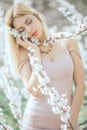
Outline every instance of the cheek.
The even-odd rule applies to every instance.
[[[42,32],[42,25],[39,21],[38,26],[38,27]]]
[[[41,28],[41,22],[39,20],[35,20],[37,21],[35,22],[37,27],[40,28]]]
[[[42,25],[40,21],[38,20],[34,20],[32,25],[33,29],[37,28],[35,29],[38,30],[42,31]]]

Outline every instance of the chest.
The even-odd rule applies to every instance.
[[[68,51],[67,50],[63,52],[60,56],[56,57],[56,61],[55,62],[45,58],[42,59],[42,63],[45,70],[50,78],[50,79],[55,80],[61,80],[61,79],[65,81],[71,81],[71,80],[73,76],[74,67],[72,59]]]
[[[49,60],[53,62],[57,62],[59,57],[63,55],[65,53],[66,49],[67,48],[62,47],[62,44],[61,44],[57,42],[57,44],[56,42],[52,49],[52,51],[48,54],[41,54],[41,58],[44,58]]]

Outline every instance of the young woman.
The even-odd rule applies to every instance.
[[[19,34],[23,34],[24,32],[27,34],[28,38],[26,38],[23,36],[20,37],[16,35],[14,31],[12,33],[8,32],[9,34],[9,38],[11,46],[11,51],[13,51],[16,58],[13,58],[17,67],[17,69],[26,87],[30,94],[30,97],[26,106],[23,119],[22,128],[24,130],[56,130],[60,129],[62,123],[60,119],[60,116],[56,114],[52,111],[52,107],[47,103],[47,95],[44,95],[41,91],[40,87],[38,87],[41,83],[38,77],[35,73],[35,70],[34,65],[30,64],[30,61],[29,56],[31,57],[32,55],[33,53],[33,56],[38,58],[37,63],[38,61],[38,65],[42,65],[45,71],[49,77],[50,79],[50,86],[54,87],[60,94],[65,94],[67,95],[68,103],[69,104],[71,108],[70,113],[70,122],[67,123],[68,129],[69,130],[79,130],[78,123],[77,124],[78,117],[83,101],[85,89],[85,84],[84,71],[79,49],[78,44],[75,38],[71,38],[64,40],[56,40],[55,36],[53,35],[49,32],[47,27],[42,16],[39,12],[28,6],[19,3],[12,6],[8,11],[6,15],[6,19],[5,21],[8,28],[12,28],[16,29]],[[75,90],[73,95],[72,88],[72,84],[73,80],[75,84]],[[38,42],[33,43],[32,38],[38,39]],[[34,52],[29,55],[27,55],[30,53],[28,52]],[[29,48],[30,46],[33,50],[33,51]]]

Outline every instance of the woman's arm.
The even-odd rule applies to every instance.
[[[36,97],[38,97],[38,98],[42,96],[42,95],[39,89],[37,88],[39,84],[38,80],[31,68],[29,60],[27,60],[23,66],[21,65],[23,64],[20,64],[19,69],[20,71],[20,67],[21,68],[20,74],[21,78],[23,81],[27,90],[29,91],[29,93]],[[32,88],[35,87],[37,91],[36,91]],[[22,66],[22,69],[21,67]]]
[[[21,45],[26,51],[24,53],[23,48],[19,55],[21,56],[21,60],[25,59],[23,58],[27,56],[27,60],[26,60],[24,64],[24,62],[20,64],[20,67],[19,65],[18,70],[20,74],[21,78],[23,81],[27,89],[30,93],[31,94],[36,97],[41,97],[42,95],[42,94],[38,88],[37,88],[39,84],[38,80],[35,75],[33,69],[30,64],[30,60],[28,56],[28,52],[29,53],[27,49],[29,47],[31,47],[35,50],[34,55],[34,56],[38,58],[40,60],[37,62],[41,63],[40,53],[39,52],[39,48],[35,45],[31,43],[25,39],[24,40],[24,41],[20,39],[17,39],[17,43]]]
[[[74,68],[74,72],[73,77],[75,85],[75,90],[71,106],[71,115],[70,120],[72,124],[73,127],[75,127],[77,123],[78,117],[81,107],[83,103],[84,96],[85,90],[85,81],[84,70],[82,60],[74,51],[69,52],[71,53],[72,61],[73,59]],[[77,41],[73,38],[71,38],[67,40],[68,48],[71,49],[75,49],[78,54],[80,54],[80,52]]]

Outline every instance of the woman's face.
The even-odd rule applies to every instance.
[[[28,14],[30,15],[25,15],[14,19],[14,20],[13,24],[15,28],[16,29],[20,32],[18,33],[23,33],[21,32],[25,31],[31,39],[31,37],[37,38],[41,40],[43,39],[42,25],[38,18],[33,15]]]

